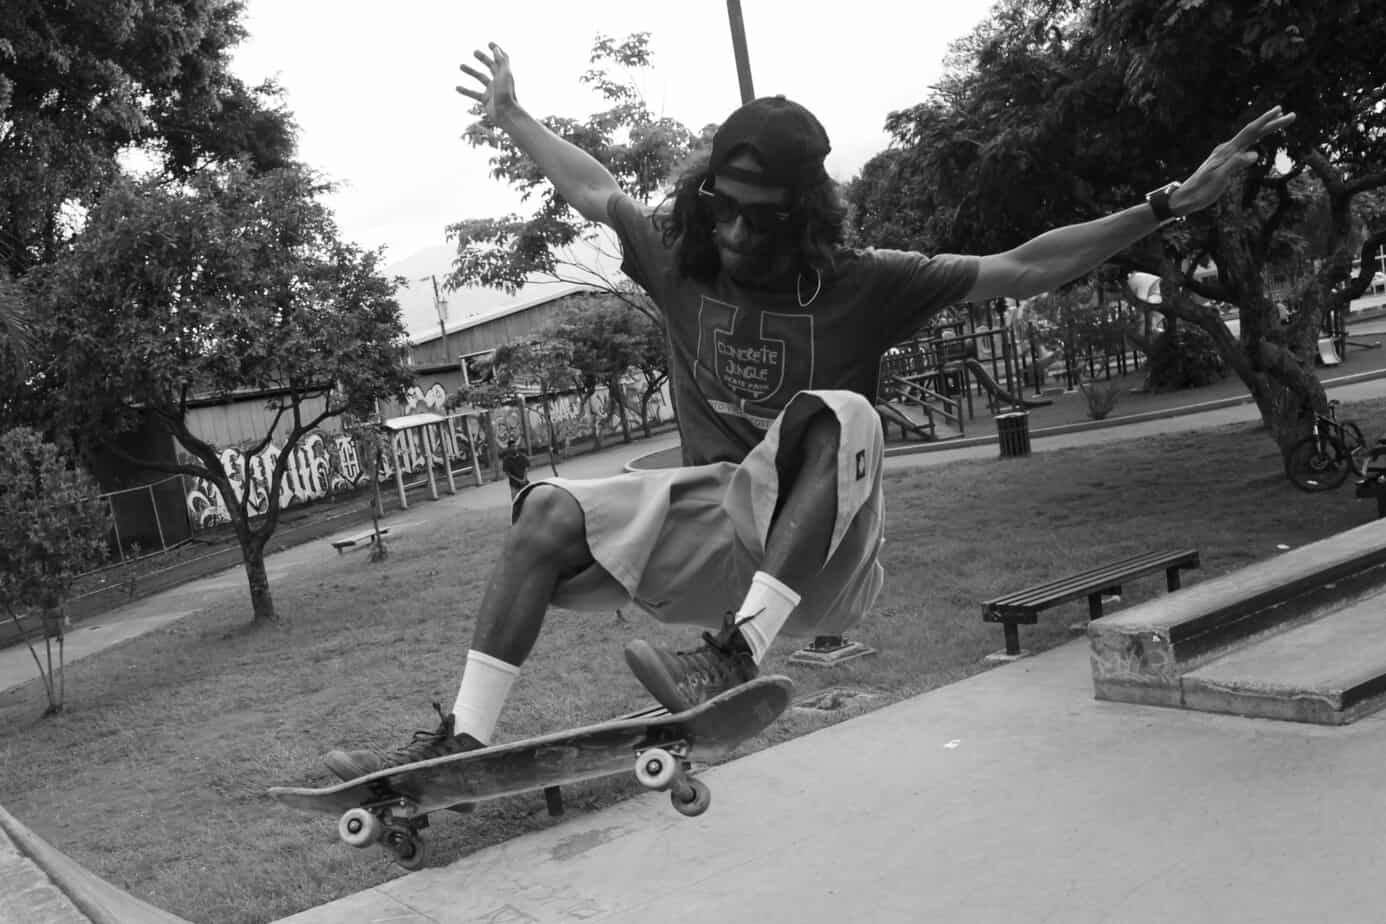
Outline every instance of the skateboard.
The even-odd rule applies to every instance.
[[[400,866],[411,870],[423,867],[427,855],[420,831],[428,825],[429,812],[544,789],[553,810],[556,787],[631,772],[645,789],[669,792],[674,809],[686,816],[698,816],[708,809],[712,795],[706,784],[689,774],[694,760],[705,763],[725,756],[740,744],[768,727],[789,706],[792,680],[774,674],[752,680],[685,712],[647,717],[629,717],[387,769],[325,788],[272,787],[267,794],[293,809],[339,815],[338,834],[347,845],[363,848],[380,842]]]

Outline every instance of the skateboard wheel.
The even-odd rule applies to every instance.
[[[345,812],[339,820],[338,831],[341,840],[353,847],[364,848],[379,839],[383,825],[379,818],[365,809],[357,808]]]
[[[635,772],[640,784],[650,790],[662,790],[668,788],[679,774],[680,768],[678,760],[666,751],[659,748],[652,748],[637,756]]]
[[[709,787],[699,779],[690,778],[681,786],[675,788],[670,794],[671,802],[676,810],[687,817],[695,817],[704,813],[710,805],[711,796]]]
[[[411,871],[417,871],[425,865],[427,858],[426,842],[415,834],[402,831],[391,831],[386,834],[385,841],[387,847],[393,855],[395,862],[404,869]]]

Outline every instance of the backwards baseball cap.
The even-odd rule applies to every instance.
[[[827,134],[819,120],[805,108],[781,95],[755,99],[732,112],[714,134],[709,167],[713,173],[722,173],[742,181],[758,185],[798,187],[825,179],[824,159],[831,149]],[[728,166],[728,161],[744,149],[749,149],[761,166],[761,171],[755,172]]]

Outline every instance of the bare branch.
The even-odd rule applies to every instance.
[[[264,437],[248,448],[241,450],[247,455],[253,457],[263,452],[272,441],[275,433],[289,406],[281,404],[277,410],[273,420],[267,429]],[[290,404],[296,409],[298,401],[294,401]]]
[[[1333,166],[1327,154],[1321,150],[1316,148],[1308,150],[1303,161],[1314,174],[1322,182],[1331,197],[1342,194],[1345,190],[1345,182],[1340,171]]]
[[[1386,171],[1373,174],[1369,174],[1347,182],[1344,188],[1347,195],[1352,195],[1386,186]]]

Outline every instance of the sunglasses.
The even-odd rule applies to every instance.
[[[751,230],[756,233],[767,233],[775,230],[789,218],[791,213],[774,203],[744,203],[715,189],[708,189],[704,178],[698,189],[699,200],[708,204],[712,215],[718,223],[728,224],[734,222],[738,216],[742,217]]]

